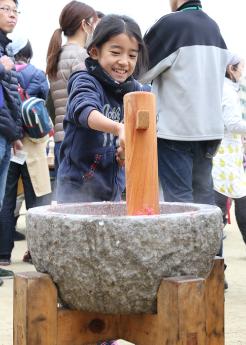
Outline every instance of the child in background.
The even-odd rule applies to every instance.
[[[227,224],[227,218],[228,208],[230,205],[227,200],[229,198],[234,200],[236,221],[245,243],[246,245],[246,176],[243,165],[243,146],[241,136],[246,134],[246,121],[242,117],[242,113],[240,105],[239,92],[239,81],[243,73],[244,65],[244,61],[236,55],[232,55],[231,59],[227,67],[222,102],[223,115],[225,130],[225,134],[217,154],[216,155],[213,160],[213,170],[212,170],[215,194],[216,205],[220,207],[223,214],[224,224]]]
[[[67,113],[64,121],[65,137],[61,147],[60,158],[60,164],[58,172],[57,197],[58,202],[119,201],[125,186],[125,176],[117,146],[120,145],[120,149],[124,151],[123,100],[123,96],[128,92],[144,90],[142,86],[133,78],[133,74],[138,76],[147,64],[147,55],[138,24],[128,17],[116,15],[108,15],[103,17],[94,32],[92,41],[87,50],[89,56],[85,61],[87,70],[76,72],[71,76],[68,85],[69,99],[68,97]]]

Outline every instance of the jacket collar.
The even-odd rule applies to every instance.
[[[186,9],[189,8],[200,9],[202,8],[202,5],[200,0],[191,0],[189,1],[188,1],[181,5],[176,11],[181,11]]]
[[[0,32],[0,44],[5,51],[6,46],[11,42],[12,42],[1,29]]]
[[[119,96],[123,96],[124,94],[129,92],[134,91],[134,79],[131,75],[125,82],[121,83],[120,83],[111,78],[111,77],[100,65],[97,61],[89,57],[85,60],[85,63],[88,73],[92,75],[98,79],[103,86],[108,89],[114,94]]]

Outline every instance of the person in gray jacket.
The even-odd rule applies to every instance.
[[[200,0],[169,0],[173,12],[160,18],[145,35],[144,39],[148,49],[150,63],[149,70],[141,80],[141,82],[152,82],[152,91],[157,97],[157,120],[158,152],[159,175],[164,195],[165,201],[190,202],[214,204],[213,182],[211,173],[213,156],[223,135],[223,122],[221,105],[223,82],[229,54],[225,43],[221,35],[218,25],[202,10],[202,6]]]
[[[95,26],[98,20],[97,15],[94,9],[86,4],[78,1],[70,1],[63,9],[59,17],[60,28],[54,31],[49,44],[47,55],[47,64],[46,71],[50,84],[50,89],[55,111],[55,133],[54,137],[55,143],[55,176],[59,165],[59,153],[61,144],[64,138],[63,121],[65,116],[67,100],[68,96],[67,91],[67,86],[68,80],[71,74],[76,71],[85,69],[84,59],[88,56],[85,48],[90,40]],[[62,40],[61,38],[62,32],[67,39],[67,41],[62,47]]]

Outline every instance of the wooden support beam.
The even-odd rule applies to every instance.
[[[56,343],[57,338],[57,290],[49,275],[35,272],[29,272],[27,273],[19,273],[15,276],[14,281],[14,345],[60,345]]]
[[[159,331],[157,345],[163,345],[167,344],[172,345],[206,345],[206,340],[205,327],[206,323],[205,318],[205,281],[201,278],[178,277],[176,278],[168,278],[163,280],[159,290],[158,299]]]
[[[216,257],[211,271],[209,275],[206,280],[206,327],[207,341],[206,345],[224,345],[224,289],[224,260],[220,257]]]
[[[47,274],[38,273],[27,273],[15,275],[14,292],[14,345],[87,345],[111,339],[124,339],[136,345],[224,345],[224,264],[222,258],[216,258],[211,272],[207,279],[187,277],[164,278],[160,285],[157,297],[157,314],[147,314],[113,315],[83,312],[57,308],[57,300],[56,287]]]
[[[60,309],[58,312],[58,336],[57,345],[86,345],[95,343],[109,339],[119,339],[119,315],[113,315],[94,313],[74,311],[69,310],[65,309]]]

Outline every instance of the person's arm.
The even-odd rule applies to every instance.
[[[88,120],[88,126],[92,129],[108,133],[111,133],[119,138],[119,147],[118,151],[117,158],[122,157],[124,156],[125,144],[125,139],[124,124],[122,123],[116,122],[106,117],[98,111],[97,110],[93,110],[89,115]]]
[[[116,122],[106,117],[98,111],[96,110],[92,110],[94,111],[91,111],[88,117],[88,126],[92,129],[108,133],[112,133],[115,136],[119,136],[121,129],[121,128],[125,126],[121,123]]]
[[[238,101],[238,96],[235,92],[234,90],[225,89],[224,91],[222,108],[223,110],[223,116],[225,128],[226,128],[228,132],[238,134],[246,134],[246,121],[242,119],[242,115],[240,105]]]

